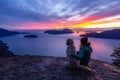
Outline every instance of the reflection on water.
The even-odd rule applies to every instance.
[[[19,54],[23,55],[25,54],[36,55],[53,56],[60,56],[65,57],[66,55],[66,45],[65,45],[67,37],[68,38],[73,38],[75,42],[76,50],[80,49],[79,48],[79,46],[80,42],[79,44],[80,39],[79,34],[78,36],[75,32],[75,34],[57,35],[52,35],[40,33],[38,35],[39,37],[34,39],[24,38],[24,35],[23,34],[2,38],[2,40],[8,44],[9,47],[10,45],[10,50],[14,52],[15,54]],[[93,48],[92,58],[104,61],[109,62],[111,63],[112,61],[110,55],[111,54],[112,54],[114,47],[118,45],[119,43],[119,41],[118,40],[106,39],[93,38],[89,38],[89,41],[93,44],[91,44]]]

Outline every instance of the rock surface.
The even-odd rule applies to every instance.
[[[91,72],[87,72],[83,70],[79,69],[80,70],[74,70],[66,69],[65,65],[66,59],[62,57],[53,57],[35,56],[24,56],[22,57],[14,57],[4,58],[0,58],[0,80],[119,80],[120,78],[120,68],[117,67],[113,65],[103,62],[96,60],[91,60],[89,66],[94,70]]]

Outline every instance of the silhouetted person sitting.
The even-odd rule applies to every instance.
[[[80,65],[88,66],[88,62],[89,63],[92,51],[92,47],[90,46],[90,42],[88,42],[88,38],[86,36],[85,38],[81,38],[80,43],[81,41],[81,47],[80,45],[79,53],[77,54],[72,54],[72,57],[80,60]]]

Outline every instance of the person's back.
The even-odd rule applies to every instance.
[[[91,46],[82,46],[80,50],[83,50],[81,51],[83,52],[80,51],[80,53],[78,55],[81,57],[80,62],[81,65],[88,66],[88,62],[89,63],[92,51],[92,50]]]
[[[80,64],[86,66],[88,66],[88,62],[89,63],[92,51],[91,43],[89,41],[88,43],[88,38],[86,36],[85,38],[81,38],[80,42],[81,42],[80,48],[78,54],[79,55],[73,54],[72,53],[72,57],[80,60]]]
[[[73,40],[72,39],[68,39],[67,42],[67,47],[66,54],[68,61],[68,66],[71,68],[78,68],[79,66],[79,62],[78,61],[80,60],[76,60],[76,59],[71,57],[72,54],[76,54],[76,52]]]

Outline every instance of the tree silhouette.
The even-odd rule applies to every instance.
[[[114,48],[114,52],[112,53],[111,57],[115,58],[111,60],[113,60],[113,64],[114,64],[120,67],[120,43],[119,46]]]

